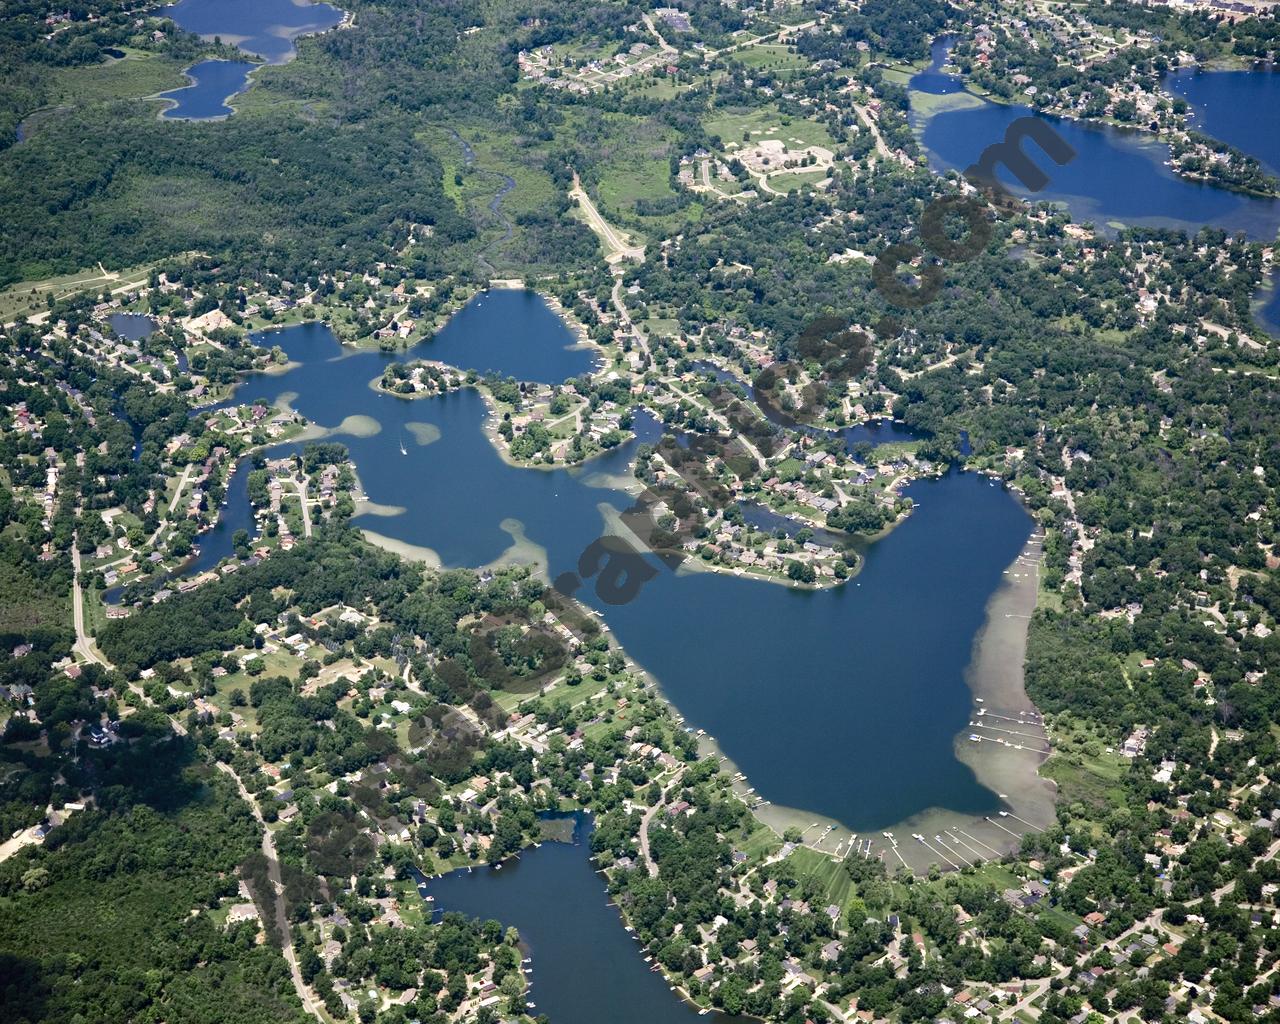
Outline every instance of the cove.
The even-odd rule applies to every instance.
[[[1190,123],[1204,133],[1229,143],[1259,160],[1273,174],[1280,174],[1280,132],[1275,131],[1280,119],[1280,73],[1268,70],[1210,71],[1184,69],[1165,77],[1164,86],[1170,92],[1185,99],[1190,107]]]
[[[197,537],[194,543],[195,553],[165,579],[197,575],[213,568],[234,552],[233,537],[238,530],[245,529],[251,542],[258,534],[257,525],[248,496],[248,475],[252,467],[247,457],[237,462],[227,483],[225,497],[216,522]],[[118,605],[129,588],[123,584],[104,590],[102,598],[107,605]]]
[[[206,60],[194,65],[183,72],[191,82],[187,86],[160,94],[160,98],[170,104],[161,115],[167,119],[194,120],[207,120],[225,117],[234,113],[228,101],[247,87],[249,73],[258,65],[244,61]]]
[[[558,383],[591,370],[597,349],[578,345],[561,320],[536,292],[514,289],[500,289],[480,294],[455,314],[434,337],[414,349],[414,357],[437,360],[462,369],[513,377],[518,380],[545,383]]]
[[[283,64],[295,55],[294,42],[300,36],[332,29],[342,21],[344,13],[329,4],[275,0],[180,0],[175,4],[163,7],[156,12],[159,16],[171,18],[180,27],[210,40],[218,38],[264,60],[267,64]],[[241,61],[211,60],[198,63],[186,71],[193,84],[161,95],[171,105],[162,113],[164,118],[196,120],[224,117],[234,112],[226,101],[248,88],[250,73],[259,65]]]
[[[108,315],[108,322],[111,328],[122,338],[129,341],[138,341],[149,336],[157,329],[158,325],[155,320],[144,314],[115,312]]]
[[[1189,102],[1191,123],[1204,133],[1227,142],[1259,160],[1270,173],[1280,176],[1280,132],[1264,126],[1280,124],[1280,74],[1273,70],[1231,71],[1205,71],[1185,69],[1165,77],[1165,89]],[[1280,269],[1273,269],[1269,286],[1256,295],[1255,320],[1272,335],[1280,335]]]
[[[717,573],[659,571],[630,604],[615,607],[600,603],[587,583],[578,596],[598,610],[630,654],[655,676],[690,728],[705,728],[768,801],[829,817],[856,832],[877,831],[934,808],[980,818],[1005,805],[956,752],[974,705],[965,677],[986,605],[1031,532],[1031,519],[1009,493],[977,474],[955,472],[941,479],[916,483],[907,492],[920,506],[907,521],[868,549],[859,578],[840,588],[809,593]],[[621,446],[579,469],[529,470],[505,464],[483,432],[487,410],[482,396],[470,389],[430,399],[406,400],[368,388],[390,358],[377,352],[345,350],[323,324],[308,324],[262,335],[259,343],[281,346],[296,366],[283,374],[251,377],[241,385],[234,402],[284,400],[313,422],[334,428],[350,416],[369,417],[359,435],[336,433],[348,446],[370,501],[404,510],[400,514],[359,514],[354,524],[400,544],[428,549],[446,566],[482,566],[504,557],[535,562],[551,576],[578,569],[578,558],[613,514],[631,503],[614,481],[629,470],[636,442]],[[590,358],[564,327],[550,346],[537,321],[510,316],[528,297],[497,291],[474,303],[462,324],[485,344],[486,362],[544,379],[583,370]],[[418,345],[408,357],[433,357],[449,329],[436,341]],[[425,446],[414,443],[427,423],[439,437]],[[202,561],[215,554],[201,537]]]
[[[942,39],[933,44],[933,64],[910,81],[912,124],[935,172],[962,171],[978,159],[985,147],[1002,141],[1010,123],[1029,115],[1045,121],[1078,153],[1066,166],[1058,166],[1031,143],[1026,150],[1051,179],[1049,185],[1039,193],[1030,193],[1001,168],[998,174],[1007,187],[1022,198],[1063,203],[1076,221],[1092,221],[1100,228],[1126,225],[1182,229],[1191,233],[1207,225],[1269,241],[1280,231],[1280,201],[1245,195],[1180,178],[1167,167],[1168,147],[1147,134],[1042,114],[1027,106],[1002,104],[981,99],[958,88],[948,91],[941,80],[951,77],[940,72],[951,44]],[[1267,133],[1266,118],[1255,118],[1251,127],[1254,137]],[[1243,149],[1251,153],[1257,147],[1234,140]]]
[[[530,1013],[545,1014],[556,1024],[688,1024],[698,1020],[737,1022],[745,1019],[721,1015],[701,1017],[697,1010],[670,991],[668,983],[638,955],[638,944],[621,926],[617,910],[609,904],[604,878],[593,869],[587,850],[593,824],[588,816],[576,815],[572,843],[548,842],[504,863],[499,871],[487,867],[457,871],[425,882],[425,892],[433,897],[436,916],[451,912],[516,927],[533,966],[525,999],[537,1005]]]

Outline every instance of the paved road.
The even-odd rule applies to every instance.
[[[80,580],[81,572],[81,558],[78,548],[78,539],[73,538],[72,555],[74,573],[73,590],[73,618],[76,635],[74,651],[86,661],[110,668],[109,662],[98,651],[94,642],[85,629],[83,593]]]
[[[684,772],[683,766],[676,773],[668,787],[664,789],[661,799],[655,805],[644,812],[640,826],[639,841],[641,857],[651,877],[656,877],[658,873],[658,868],[651,855],[648,834],[649,825],[657,814],[665,809],[668,790],[678,783]]]
[[[309,505],[308,492],[308,479],[304,476],[297,485],[301,506],[301,512],[304,530],[304,536],[309,539],[312,535],[312,523]]]
[[[656,27],[650,14],[646,13],[642,17],[643,22],[658,41],[661,49],[664,53],[673,54],[677,52],[675,47],[669,44]]]
[[[168,514],[173,514],[182,495],[184,489],[188,481],[192,466],[189,462],[184,468],[177,484],[174,495],[168,507]]]
[[[606,261],[610,264],[629,259],[638,262],[644,262],[645,247],[630,244],[622,234],[604,219],[583,187],[575,171],[573,188],[569,191],[569,197],[577,202],[587,220],[589,227],[600,237],[606,248]]]

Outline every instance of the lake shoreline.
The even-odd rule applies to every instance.
[[[1025,614],[1029,615],[1035,599],[1035,586],[1011,589],[1008,581],[1001,587],[998,574],[991,581],[992,590],[982,587],[980,599],[987,602],[986,614],[974,622],[975,633],[966,634],[964,653],[954,668],[955,674],[963,678],[970,691],[970,708],[989,698],[995,703],[994,696],[998,694],[1022,694],[1022,653],[1025,648],[1025,618],[1011,619],[1005,615],[1007,609],[1000,603],[1006,591],[1029,599]],[[1046,819],[1041,809],[1042,804],[1033,784],[1031,788],[1033,809],[1028,809],[1023,793],[1028,787],[1027,760],[1032,756],[1028,750],[1005,749],[998,743],[972,745],[981,748],[983,754],[990,752],[996,756],[992,765],[969,763],[974,751],[966,749],[956,749],[957,745],[963,748],[971,746],[961,738],[967,730],[955,728],[963,719],[964,705],[958,691],[953,689],[952,680],[955,676],[948,676],[946,702],[953,709],[947,712],[947,728],[933,730],[938,733],[937,740],[949,750],[948,763],[960,762],[962,774],[974,780],[975,776],[986,796],[959,797],[967,802],[956,805],[974,808],[989,808],[988,813],[994,814],[996,804],[991,794],[1006,789],[1015,795],[1013,807],[1014,813],[1023,812],[1023,818],[1035,821],[1035,827],[1042,827]],[[376,522],[356,522],[368,542],[416,562],[439,567],[446,563],[484,566],[505,564],[514,561],[532,565],[541,573],[548,562],[546,549],[539,544],[531,543],[525,532],[524,523],[509,516],[499,525],[510,539],[510,543],[495,551],[487,552],[483,558],[469,560],[445,547],[428,546],[397,538],[386,536]],[[853,834],[851,830],[799,808],[761,803],[762,797],[749,791],[753,786],[753,781],[745,776],[735,781],[735,788],[762,822],[779,833],[794,824],[809,833],[814,822],[833,825],[822,835],[812,832],[806,836],[806,844],[830,856],[837,855],[847,846],[852,849],[851,839]],[[366,491],[365,482],[385,502],[388,496],[378,491],[376,481],[368,480],[365,470],[373,468],[362,465],[360,439],[372,436],[378,431],[369,428],[379,423],[390,424],[393,420],[387,420],[372,407],[367,407],[368,415],[361,416],[351,415],[335,428],[311,428],[316,433],[325,436],[351,435],[353,439],[352,458],[357,467],[360,492]],[[1001,649],[1001,644],[996,642],[1002,637],[1009,637],[1016,645],[1016,664],[1012,665],[1013,679],[991,673],[981,657],[983,651],[995,652]],[[663,685],[657,667],[661,666],[660,671],[670,673],[672,668],[660,657],[654,672],[645,669],[634,657],[629,656],[629,662],[641,676],[653,684],[654,689],[680,722],[684,722],[681,705]],[[915,871],[926,870],[929,862],[916,855],[917,851],[904,847],[901,853],[892,853],[893,845],[875,840],[869,853],[890,858],[891,865],[897,866],[896,858],[901,858],[904,853],[911,854],[911,864],[904,858],[901,863]],[[950,811],[928,809],[929,804],[922,800],[913,806],[927,808],[914,819],[907,819],[910,824],[922,825],[926,823],[964,821],[964,816]],[[591,530],[608,529],[618,514],[612,501],[597,501],[599,516]],[[993,832],[984,838],[990,844],[988,856],[1000,856],[1011,845],[1007,840],[1017,838],[1011,835],[997,835]],[[359,514],[394,514],[401,511],[398,506],[410,504],[402,500],[396,505],[380,505],[376,510],[372,503],[358,505]],[[1025,537],[1030,529],[1025,513],[1013,513],[1011,509],[1008,530],[1023,530]],[[274,402],[279,408],[292,408],[297,396],[276,386]],[[602,465],[600,469],[601,478],[622,479],[622,461],[616,458],[611,466]],[[966,493],[985,493],[994,488],[996,481],[985,480],[980,482],[976,476],[965,489]],[[889,800],[873,812],[867,811],[861,812],[874,819],[887,819],[896,812]],[[699,737],[704,750],[723,756],[716,739],[704,733]],[[288,372],[288,365],[303,359],[297,350],[297,359],[290,359],[283,365],[272,366],[273,373],[259,375],[260,380]],[[633,477],[629,459],[625,471],[631,482],[621,490],[634,494],[641,486]],[[483,410],[477,410],[479,423],[493,423],[492,409],[487,401]],[[1008,543],[1003,550],[1014,555],[1014,561],[1025,556],[1021,546]],[[705,709],[698,710],[696,701],[688,710],[696,721],[706,721]],[[409,464],[390,454],[389,448],[387,456],[401,472]],[[915,517],[913,507],[912,514],[903,516],[894,526],[911,522]],[[757,779],[764,779],[761,764],[754,764],[753,770]],[[1008,710],[1014,710],[1015,702],[1002,700],[1000,706]],[[927,701],[914,713],[927,715],[929,706]],[[313,356],[318,364],[326,361],[322,350]],[[851,809],[839,813],[858,815],[857,803]],[[339,375],[349,379],[352,370],[343,368]],[[867,563],[862,560],[855,575],[860,576]],[[867,699],[874,702],[874,687],[867,690]],[[1038,766],[1038,760],[1031,765],[1030,779],[1035,779],[1034,769]],[[791,586],[790,588],[805,592],[816,588]],[[333,337],[334,347],[340,352],[344,347]],[[1030,707],[1029,703],[1018,702],[1016,706],[1024,709]],[[885,577],[876,576],[881,581],[877,586],[886,586]],[[736,769],[730,760],[728,764],[731,776]],[[939,803],[951,798],[938,796],[934,800]],[[273,340],[269,336],[256,339],[260,342]],[[583,486],[595,486],[588,480],[583,480]],[[879,540],[897,532],[889,530]],[[991,565],[990,570],[998,573],[998,565]],[[898,744],[893,744],[894,751],[904,749]],[[611,632],[608,623],[602,623],[602,627]],[[898,763],[891,758],[887,763],[891,766]],[[861,845],[866,845],[868,841],[864,834]],[[752,579],[750,585],[765,582]],[[851,710],[856,718],[856,706],[850,706]],[[974,788],[972,781],[961,784]],[[734,575],[731,570],[718,575]],[[868,684],[876,676],[866,676]],[[323,408],[316,405],[313,411],[318,412]],[[543,540],[545,535],[538,533],[538,540]],[[903,767],[910,771],[910,764],[904,763]],[[688,567],[696,571],[696,562]],[[904,805],[900,804],[896,813],[900,813]],[[840,807],[840,802],[826,806]],[[369,393],[365,388],[359,388],[360,392]],[[570,470],[571,477],[580,475]],[[307,409],[308,403],[303,401],[302,407]],[[849,801],[841,797],[842,802],[847,805]],[[259,401],[268,400],[265,394]],[[375,354],[366,352],[366,358]],[[394,437],[385,442],[390,445]],[[1007,532],[1002,525],[1000,532]],[[287,350],[294,351],[290,344]]]
[[[936,173],[962,169],[970,157],[958,161],[955,152],[946,155],[946,144],[926,145],[925,139],[939,117],[964,114],[984,124],[994,119],[981,112],[1000,110],[1060,123],[1062,134],[1082,153],[1094,144],[1082,145],[1090,133],[1098,133],[1109,152],[1127,150],[1150,161],[1157,169],[1154,180],[1178,183],[1249,203],[1274,204],[1280,199],[1280,179],[1262,162],[1270,184],[1259,189],[1232,180],[1230,175],[1201,174],[1182,168],[1174,154],[1177,145],[1192,146],[1198,132],[1250,158],[1248,151],[1195,124],[1152,129],[1148,124],[1087,116],[1054,105],[1036,106],[1029,96],[1002,97],[989,92],[963,76],[942,71],[951,48],[947,44],[938,56],[941,38],[932,44],[933,59],[925,70],[910,76],[904,85],[910,98],[908,118],[912,133]],[[1218,224],[1223,215],[1239,218],[1247,213],[1243,208],[1226,207],[1207,199],[1206,212],[1193,216],[1178,206],[1179,213],[1153,215],[1133,206],[1121,214],[1087,206],[1102,200],[1076,183],[1063,183],[1057,194],[1018,194],[1031,205],[1047,202],[1065,206],[1075,223],[1118,223],[1131,227],[1172,227],[1192,236],[1200,227],[1213,225],[1255,236],[1254,228],[1243,228],[1238,224]],[[1159,93],[1171,99],[1178,97],[1169,84],[1179,72],[1213,74],[1215,70],[1192,65],[1166,74],[1160,82]],[[945,77],[955,88],[930,90],[915,80],[924,74]],[[990,141],[995,144],[1008,128],[1007,117],[995,119]],[[1192,193],[1176,192],[1165,204],[1184,199]],[[1255,240],[1267,241],[1272,235],[1265,229]],[[1161,150],[1143,153],[1150,146]],[[940,139],[947,133],[939,128]],[[949,139],[952,151],[956,140]]]
[[[145,100],[157,100],[165,105],[156,114],[158,120],[197,122],[216,122],[225,120],[241,111],[231,100],[248,92],[254,83],[254,76],[261,68],[285,66],[298,57],[298,44],[301,40],[352,27],[355,23],[355,14],[322,0],[291,0],[292,6],[299,8],[329,7],[341,16],[335,24],[324,26],[304,26],[292,31],[286,26],[273,27],[272,35],[287,40],[289,47],[279,58],[245,48],[242,41],[247,38],[226,32],[200,32],[182,25],[173,15],[171,4],[158,8],[184,31],[190,32],[207,42],[224,37],[235,40],[233,44],[245,58],[206,58],[190,65],[181,72],[189,81],[186,87],[141,97]],[[227,113],[207,115],[171,115],[170,111],[181,107],[183,101],[173,95],[198,87],[199,81],[191,72],[203,64],[251,64],[245,72],[238,88],[218,101]]]
[[[964,680],[975,703],[1002,711],[1023,711],[1039,720],[1039,713],[1025,692],[1025,656],[1030,619],[1038,600],[1038,562],[1044,534],[1037,525],[1007,570],[1005,579],[988,600],[983,624],[975,636]],[[944,808],[930,808],[897,822],[873,829],[879,836],[856,832],[834,818],[809,810],[767,801],[712,734],[697,730],[699,757],[715,757],[731,779],[732,789],[757,819],[781,838],[789,827],[802,830],[802,846],[837,859],[852,854],[854,838],[870,843],[870,853],[883,859],[890,870],[903,865],[917,875],[925,874],[930,862],[915,856],[918,847],[885,839],[885,832],[896,837],[917,831],[930,835],[938,831],[970,826],[974,817]],[[996,742],[967,743],[970,725],[955,736],[956,758],[972,770],[980,784],[1000,795],[1009,795],[1005,803],[1040,832],[1056,820],[1056,784],[1038,774],[1041,766],[1053,752],[1046,733],[1042,742],[1048,750],[1040,755]],[[664,689],[661,680],[627,654],[628,665],[648,683],[679,724],[686,722],[678,706]],[[1003,856],[1016,851],[1023,828],[1016,836],[987,832],[985,840],[974,842]],[[815,841],[809,832],[816,828],[821,836]]]

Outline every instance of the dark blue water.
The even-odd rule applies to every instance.
[[[152,318],[144,314],[128,313],[110,313],[108,317],[108,323],[118,336],[129,341],[138,341],[148,336],[156,330],[158,325]]]
[[[1270,287],[1259,293],[1260,304],[1254,314],[1255,318],[1268,332],[1274,336],[1280,337],[1280,267],[1272,271],[1270,282]]]
[[[1192,68],[1166,77],[1164,85],[1169,91],[1186,99],[1191,108],[1190,123],[1204,133],[1232,144],[1260,161],[1272,174],[1280,175],[1280,73],[1270,70],[1202,72]],[[1280,335],[1280,270],[1273,272],[1270,288],[1259,293],[1260,305],[1255,312],[1255,319],[1272,335]]]
[[[1027,151],[1051,180],[1043,191],[1031,194],[1001,168],[998,175],[1010,190],[1024,198],[1065,203],[1076,221],[1092,221],[1099,227],[1117,224],[1175,228],[1192,231],[1209,225],[1271,241],[1280,229],[1280,201],[1248,196],[1177,177],[1166,165],[1168,148],[1148,135],[1039,114],[1030,107],[983,102],[980,106],[941,111],[928,118],[916,116],[913,120],[934,171],[963,170],[975,162],[986,147],[1002,141],[1011,122],[1030,115],[1045,121],[1078,153],[1066,166],[1058,166],[1029,141]],[[935,43],[935,68],[912,79],[911,89],[939,93],[938,47]],[[1254,135],[1275,134],[1275,121],[1258,114],[1253,125]],[[1261,147],[1231,140],[1250,153]]]
[[[189,86],[161,94],[161,98],[171,101],[172,105],[163,112],[163,117],[173,119],[201,120],[228,116],[234,112],[227,102],[246,88],[249,74],[257,65],[247,62],[215,60],[205,60],[184,71],[193,80]]]
[[[608,904],[605,880],[591,865],[587,846],[592,827],[589,817],[579,815],[572,843],[547,842],[494,870],[483,867],[470,872],[463,870],[427,882],[426,891],[434,897],[437,913],[456,911],[481,920],[494,919],[517,929],[532,961],[526,998],[536,1004],[533,1014],[545,1014],[556,1024],[690,1024],[702,1020],[722,1023],[741,1019],[721,1015],[700,1017],[698,1011],[673,994],[663,976],[644,962],[635,939],[621,927],[617,910]]]
[[[233,537],[238,530],[243,529],[247,531],[251,540],[258,536],[257,525],[247,493],[247,480],[251,465],[249,458],[243,458],[237,464],[227,485],[224,505],[219,510],[217,521],[197,537],[194,544],[198,552],[180,567],[163,577],[164,582],[183,576],[193,576],[215,567],[234,552]],[[104,591],[103,600],[108,604],[119,604],[126,588],[121,585]],[[285,454],[285,449],[301,446],[282,446],[278,452],[273,451],[273,456]],[[159,584],[154,584],[152,589],[160,589]]]
[[[592,370],[596,349],[580,348],[561,320],[535,292],[510,289],[498,289],[481,294],[451,318],[434,339],[418,346],[413,353],[414,357],[438,360],[463,369],[497,373],[524,381],[557,383]]]
[[[158,10],[158,16],[170,18],[181,27],[209,39],[220,37],[222,42],[236,45],[245,51],[262,57],[270,63],[284,63],[294,53],[294,41],[298,36],[331,28],[340,23],[343,15],[339,9],[326,3],[309,3],[304,0],[181,0]]]
[[[183,574],[194,575],[215,567],[225,558],[231,555],[234,549],[232,541],[236,532],[242,529],[247,531],[251,540],[257,536],[257,525],[247,493],[247,480],[252,466],[249,458],[243,458],[237,464],[226,487],[225,504],[220,510],[216,523],[194,541],[199,553],[182,569]],[[284,451],[273,451],[272,456],[279,457]]]
[[[235,44],[248,53],[262,57],[269,64],[284,63],[293,57],[295,40],[300,36],[333,28],[341,22],[343,15],[339,9],[324,3],[308,3],[303,0],[181,0],[175,4],[161,8],[157,13],[170,18],[181,27],[209,39],[220,38],[224,43]],[[178,104],[163,115],[170,118],[203,119],[225,116],[234,113],[225,101],[248,87],[249,73],[257,65],[236,61],[205,61],[195,65],[186,72],[197,80],[193,85],[164,95]]]
[[[856,581],[842,588],[808,593],[719,574],[658,572],[630,604],[614,607],[597,600],[588,581],[579,596],[599,608],[628,651],[656,676],[690,725],[708,729],[766,799],[823,813],[859,831],[883,827],[934,805],[969,813],[992,811],[998,802],[954,756],[953,739],[966,724],[972,701],[963,677],[985,604],[1032,529],[1030,519],[1008,493],[974,474],[958,474],[914,485],[908,493],[922,506],[907,522],[867,551],[865,568]],[[364,383],[380,375],[388,357],[375,352],[345,353],[326,327],[314,323],[267,334],[262,343],[280,345],[300,366],[284,375],[254,377],[242,384],[235,401],[270,401],[287,391],[298,394],[293,407],[321,425],[333,426],[352,413],[373,417],[382,428],[374,437],[339,437],[348,445],[371,501],[408,508],[404,516],[360,516],[356,525],[436,551],[449,566],[478,566],[497,558],[513,541],[500,524],[509,517],[519,520],[528,539],[547,549],[551,577],[578,569],[579,555],[603,531],[599,502],[622,509],[631,502],[623,493],[586,485],[593,472],[625,473],[635,444],[621,446],[580,470],[531,471],[504,464],[482,431],[486,410],[481,397],[470,389],[427,400],[406,400],[374,392]],[[543,332],[541,317],[520,320],[487,299],[471,307],[465,329],[484,339],[492,362],[544,379],[576,369],[565,362],[568,331],[544,349],[529,344]],[[441,439],[401,456],[399,444],[413,422],[434,424]],[[428,342],[408,355],[432,355]]]
[[[1168,76],[1163,84],[1167,90],[1186,99],[1191,109],[1190,123],[1204,133],[1229,143],[1259,160],[1274,174],[1280,174],[1280,73],[1270,70],[1202,72],[1192,68]]]
[[[962,79],[955,75],[944,73],[942,69],[956,40],[955,35],[943,35],[934,40],[930,48],[931,62],[929,67],[913,76],[910,83],[910,90],[935,95],[947,95],[963,91],[964,85]]]

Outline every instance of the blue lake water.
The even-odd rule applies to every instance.
[[[493,372],[525,381],[556,383],[591,371],[597,349],[579,347],[560,319],[535,292],[509,289],[501,289],[481,294],[451,318],[434,339],[418,346],[414,351],[414,356],[436,360],[464,369],[474,369],[482,373]]]
[[[169,17],[181,27],[209,39],[220,38],[222,42],[237,45],[246,52],[263,58],[268,64],[286,63],[295,54],[294,41],[300,36],[333,28],[342,21],[343,13],[329,4],[300,2],[292,0],[181,0],[158,11],[159,15]],[[162,95],[177,104],[165,111],[164,117],[196,120],[226,116],[234,112],[225,102],[248,87],[250,72],[257,66],[246,61],[202,61],[186,71],[195,81],[191,86]]]
[[[931,45],[931,62],[929,66],[912,77],[909,90],[934,95],[950,95],[964,90],[964,81],[956,75],[944,72],[943,68],[957,37],[949,33],[936,38]]]
[[[1166,165],[1169,149],[1150,135],[1040,114],[1029,107],[985,102],[960,109],[943,109],[930,116],[914,115],[913,122],[934,171],[963,170],[976,161],[987,146],[1003,141],[1007,127],[1015,120],[1030,115],[1045,121],[1078,153],[1066,166],[1058,166],[1030,142],[1026,149],[1051,179],[1042,192],[1031,194],[1001,168],[1000,178],[1017,196],[1064,203],[1076,221],[1093,221],[1098,227],[1119,225],[1169,227],[1192,231],[1209,225],[1271,241],[1280,229],[1280,201],[1248,196],[1176,177]],[[947,47],[943,41],[935,42],[933,67],[912,79],[911,88],[937,95],[946,91],[938,79],[946,79],[939,69]],[[1274,133],[1274,123],[1260,116],[1253,125],[1255,134]],[[1250,153],[1256,148],[1231,139]],[[1215,87],[1221,91],[1233,88],[1225,83]]]
[[[537,1005],[530,1013],[545,1014],[556,1024],[689,1024],[701,1020],[723,1023],[741,1019],[720,1015],[701,1018],[697,1010],[675,996],[661,974],[651,970],[640,955],[637,943],[621,926],[618,911],[608,904],[605,879],[591,865],[587,846],[592,826],[589,817],[578,815],[573,843],[544,842],[540,848],[525,851],[519,860],[508,860],[499,871],[483,867],[470,872],[463,870],[426,882],[426,891],[434,898],[436,914],[455,911],[480,920],[494,919],[517,928],[532,965],[526,998]]]
[[[976,474],[955,474],[915,484],[908,492],[921,506],[903,525],[869,548],[858,580],[840,588],[812,593],[720,574],[659,572],[630,604],[610,607],[597,599],[589,581],[578,596],[598,608],[628,651],[655,676],[690,725],[707,729],[768,800],[825,814],[858,831],[885,827],[932,806],[983,815],[1001,804],[955,756],[954,739],[965,726],[973,703],[964,676],[986,603],[1030,533],[1031,520],[1009,493]],[[310,324],[265,334],[260,342],[280,345],[299,366],[283,375],[250,377],[237,392],[236,402],[267,401],[291,392],[293,408],[322,425],[334,426],[351,414],[373,417],[381,429],[371,437],[338,436],[349,447],[370,500],[408,510],[399,516],[358,516],[357,526],[433,550],[450,566],[481,566],[499,557],[514,541],[502,521],[517,519],[528,539],[546,550],[551,577],[576,569],[579,555],[603,530],[600,502],[620,510],[631,503],[624,492],[590,485],[594,474],[627,472],[635,443],[615,449],[580,470],[529,471],[504,464],[482,430],[487,410],[481,397],[470,389],[431,399],[405,400],[367,388],[391,358],[375,352],[343,350],[326,326]],[[543,316],[512,315],[531,301],[524,294],[497,292],[472,305],[456,330],[484,339],[487,362],[538,380],[579,372],[589,352],[564,349],[573,340],[567,329],[548,339]],[[400,453],[400,439],[414,437],[410,424],[429,423],[441,432],[438,441]],[[448,328],[437,341],[419,345],[408,357],[433,356],[453,343]],[[201,538],[202,558],[216,561],[213,537]]]
[[[1231,144],[1256,158],[1274,174],[1280,174],[1280,74],[1273,70],[1229,71],[1200,71],[1190,68],[1168,76],[1164,83],[1166,90],[1187,100],[1191,110],[1190,123],[1201,131]]]
[[[1280,336],[1280,267],[1273,270],[1268,288],[1264,289],[1258,296],[1259,303],[1254,312],[1255,319],[1272,335]]]
[[[233,551],[233,538],[236,532],[244,528],[251,540],[257,536],[257,526],[248,497],[247,479],[252,466],[248,458],[242,458],[236,465],[227,484],[224,498],[225,504],[220,510],[217,522],[197,538],[198,553],[183,569],[184,573],[194,575],[212,568]]]
[[[241,61],[207,60],[195,64],[184,72],[191,80],[190,85],[160,95],[172,103],[163,113],[163,117],[171,119],[204,120],[229,116],[234,112],[227,101],[246,88],[249,74],[258,65]]]
[[[238,530],[245,529],[251,540],[258,536],[257,524],[248,497],[247,479],[251,467],[249,458],[242,458],[237,464],[227,484],[224,503],[214,524],[196,538],[197,553],[164,579],[182,576],[193,576],[213,568],[234,552],[233,537]],[[110,605],[120,604],[126,590],[126,586],[119,585],[103,591],[103,600]],[[150,585],[147,590],[160,588],[156,585]]]
[[[110,326],[120,337],[130,341],[138,341],[148,336],[156,330],[158,325],[152,318],[144,314],[130,313],[110,313],[107,318]]]
[[[1202,71],[1187,69],[1165,78],[1166,90],[1187,100],[1191,109],[1190,122],[1206,134],[1230,143],[1259,160],[1272,174],[1280,175],[1280,74],[1273,70],[1231,71]],[[1255,317],[1264,328],[1274,335],[1280,335],[1280,268],[1272,273],[1271,286],[1260,293]]]

